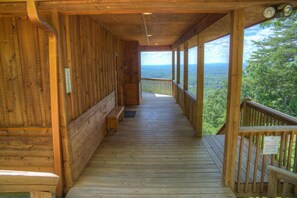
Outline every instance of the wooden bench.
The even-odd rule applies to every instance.
[[[57,175],[50,173],[38,172],[22,171],[0,170],[0,192],[30,192],[30,197],[33,198],[52,198],[52,195],[55,194],[55,193],[59,178]]]
[[[107,127],[108,131],[112,130],[112,129],[116,131],[117,131],[118,126],[118,122],[119,120],[123,120],[124,116],[124,107],[122,106],[116,106],[109,114],[107,117]]]

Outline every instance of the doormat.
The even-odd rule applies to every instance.
[[[136,114],[136,111],[124,111],[124,118],[134,118]]]

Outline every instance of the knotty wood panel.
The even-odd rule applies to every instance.
[[[110,111],[114,108],[115,104],[115,92],[113,92],[98,103],[68,125],[69,136],[71,144],[72,156],[71,166],[73,179],[76,180],[81,172],[84,168],[103,138],[106,133],[106,117]]]
[[[51,128],[12,128],[10,129],[0,128],[0,169],[7,170],[16,170],[35,171],[52,172],[54,171],[53,164],[52,135]]]
[[[51,123],[51,109],[50,104],[48,56],[48,44],[47,37],[44,31],[32,25],[30,21],[26,17],[8,16],[1,16],[0,21],[0,111],[0,169],[35,171],[54,172],[53,153]],[[43,15],[42,17],[50,22],[50,15]]]
[[[51,122],[50,113],[49,82],[48,59],[47,37],[43,31],[33,26],[32,25],[27,18],[13,17],[0,17],[0,49],[0,106],[0,127],[33,126],[50,126]]]
[[[69,114],[68,123],[81,115],[100,101],[105,97],[115,90],[115,66],[114,59],[115,53],[119,51],[118,49],[119,45],[115,45],[117,38],[108,31],[100,26],[98,23],[86,16],[63,16],[61,21],[63,42],[65,42],[62,46],[67,53],[64,67],[69,67],[71,72],[72,93],[68,94],[67,99]]]

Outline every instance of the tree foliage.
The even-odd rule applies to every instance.
[[[261,24],[262,27],[269,27],[273,33],[262,41],[254,42],[258,50],[253,52],[243,77],[242,95],[249,96],[254,100],[264,105],[288,114],[293,116],[297,116],[297,21],[297,11],[288,18],[278,18]]]
[[[272,33],[263,40],[262,41],[254,42],[257,48],[253,53],[243,74],[242,89],[242,98],[245,96],[249,96],[255,101],[259,103],[295,117],[297,116],[297,13],[296,11],[288,18],[279,18],[271,20],[261,24],[261,27],[265,28],[269,27]],[[227,89],[227,84],[225,81],[220,89],[214,89],[204,101],[204,110],[203,133],[204,135],[211,134],[215,134],[225,121],[226,111]]]

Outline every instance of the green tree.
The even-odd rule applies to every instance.
[[[227,95],[227,82],[223,81],[220,89],[212,89],[207,97],[204,101],[204,107],[203,112],[204,110],[203,127],[203,135],[215,135],[225,122],[226,115]]]
[[[242,96],[249,96],[254,100],[262,104],[293,116],[297,116],[297,21],[297,12],[295,11],[289,18],[278,18],[261,24],[261,27],[269,27],[273,33],[263,40],[254,43],[259,50],[253,52],[243,77]]]

